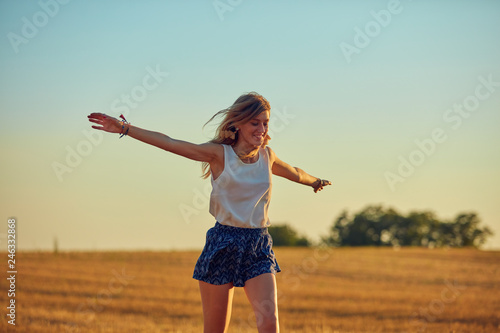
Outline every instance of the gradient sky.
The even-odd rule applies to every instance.
[[[0,214],[4,224],[0,229],[0,241],[4,245],[8,217],[17,218],[19,250],[52,249],[55,238],[62,250],[141,249],[202,249],[205,233],[215,222],[208,209],[209,180],[201,180],[201,164],[165,152],[132,139],[92,130],[86,116],[95,111],[117,116],[124,111],[132,124],[196,143],[210,140],[214,126],[201,127],[214,113],[229,106],[242,92],[257,91],[271,102],[271,146],[282,160],[315,176],[331,180],[334,185],[315,195],[311,188],[274,177],[270,214],[271,223],[288,223],[315,241],[327,233],[336,217],[345,209],[354,214],[370,204],[381,204],[405,214],[413,210],[431,210],[441,219],[451,219],[461,212],[477,212],[484,223],[496,232],[485,248],[500,248],[500,42],[500,1],[264,1],[67,1],[64,5],[54,0],[28,1],[1,0],[0,5],[0,135]],[[386,178],[388,172],[402,178],[391,187]],[[403,160],[417,163],[413,171],[401,166]],[[470,111],[458,107],[466,103]],[[439,135],[430,143],[436,130]]]

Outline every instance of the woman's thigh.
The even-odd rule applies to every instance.
[[[213,285],[199,280],[199,284],[203,308],[204,326],[204,332],[225,332],[229,324],[231,313],[232,303],[234,291],[234,287],[232,283],[221,285]]]
[[[245,283],[244,289],[248,299],[252,306],[255,313],[258,329],[259,327],[259,332],[271,332],[278,331],[278,315],[277,292],[277,288],[275,275],[271,273],[266,273],[248,280]]]

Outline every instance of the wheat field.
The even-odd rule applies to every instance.
[[[274,248],[282,272],[277,274],[280,325],[283,332],[500,332],[500,253],[470,249],[376,248]],[[191,278],[194,265],[200,251],[183,252],[65,252],[61,253],[39,252],[20,252],[16,257],[18,273],[16,281],[16,327],[7,323],[6,310],[8,285],[5,270],[0,285],[2,312],[1,332],[202,332],[202,311],[197,281]],[[236,288],[229,332],[256,332],[255,317],[242,288]]]

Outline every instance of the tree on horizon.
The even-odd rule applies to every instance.
[[[432,211],[413,211],[405,216],[399,213],[394,208],[385,208],[380,205],[370,205],[353,216],[346,211],[342,212],[332,225],[327,236],[322,237],[323,244],[331,246],[393,246],[454,247],[473,247],[478,248],[486,242],[487,238],[494,234],[489,227],[480,227],[481,221],[475,212],[460,213],[451,221],[439,220]]]

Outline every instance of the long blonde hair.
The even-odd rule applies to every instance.
[[[251,93],[244,94],[237,98],[233,105],[216,113],[203,127],[204,127],[218,116],[224,116],[223,120],[216,129],[214,138],[208,142],[220,144],[234,145],[238,139],[238,133],[237,128],[240,124],[244,124],[257,116],[264,111],[270,111],[270,103],[262,96],[255,92],[249,92]],[[211,174],[210,166],[208,162],[203,162],[202,165],[203,179],[208,178]],[[266,147],[271,138],[267,134],[261,147]]]

